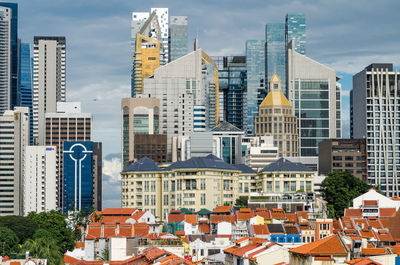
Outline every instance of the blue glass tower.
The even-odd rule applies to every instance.
[[[261,40],[247,40],[246,43],[246,56],[247,78],[247,129],[246,134],[254,134],[254,117],[258,115],[258,107],[266,96],[265,79],[265,41]]]
[[[20,53],[19,60],[19,78],[20,100],[20,105],[22,106],[29,107],[30,111],[30,145],[34,144],[33,143],[33,121],[32,98],[32,59],[30,55],[30,43],[20,43],[20,47],[19,49]]]
[[[284,23],[270,23],[266,25],[266,55],[267,59],[266,68],[267,75],[266,76],[267,81],[267,85],[274,74],[277,74],[281,81],[282,87],[282,91],[287,97],[286,78],[286,44],[285,29],[286,27]]]
[[[169,62],[173,61],[187,54],[188,52],[188,22],[186,16],[170,16],[169,33]]]
[[[89,141],[65,141],[63,144],[63,209],[63,214],[67,215],[69,211],[78,211],[82,210],[87,213],[93,206],[94,201],[93,196],[94,183],[93,178],[93,142]]]
[[[306,30],[305,15],[303,14],[290,14],[290,13],[286,15],[286,44],[290,44],[288,43],[293,40],[294,41],[294,45],[295,51],[301,54],[305,55],[306,53]]]
[[[11,110],[16,106],[20,106],[20,96],[18,88],[18,31],[18,3],[10,3],[0,2],[0,6],[7,7],[5,8],[10,8],[12,12],[11,17],[11,74],[11,89],[10,94],[11,98],[10,103],[11,101]]]

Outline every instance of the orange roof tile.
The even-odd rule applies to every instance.
[[[107,209],[103,209],[101,213],[103,216],[108,215],[116,215],[114,216],[123,215],[131,215],[138,209],[136,208],[105,208]]]
[[[209,234],[210,232],[210,226],[207,224],[200,224],[199,226],[199,230],[206,234]]]
[[[391,199],[394,201],[400,201],[400,198],[396,196]]]
[[[366,206],[378,206],[378,201],[376,200],[363,200],[363,205]]]
[[[307,219],[308,221],[308,212],[304,211],[298,211],[297,213],[299,217],[304,218],[302,219]]]
[[[251,211],[249,212],[237,212],[237,220],[240,221],[248,221],[253,217],[254,217],[253,213]]]
[[[133,219],[137,221],[147,212],[145,211],[138,211],[134,213],[131,217]]]
[[[388,228],[389,224],[389,218],[380,218],[379,221],[382,225],[384,228]]]
[[[286,217],[288,220],[289,221],[295,223],[299,222],[298,221],[298,216],[296,214],[290,213],[286,213]]]
[[[211,223],[213,224],[217,224],[221,222],[224,222],[235,223],[236,219],[236,216],[232,215],[211,215],[210,220]]]
[[[77,241],[76,244],[75,248],[84,248],[85,244],[86,243],[82,242]]]
[[[379,215],[381,218],[384,217],[393,217],[395,215],[396,211],[396,209],[394,208],[379,208]]]
[[[185,218],[185,214],[182,213],[178,211],[179,212],[173,211],[172,210],[168,216],[168,221],[169,223],[176,222],[180,222],[184,220]]]
[[[230,213],[232,208],[232,206],[217,206],[217,208],[212,212],[215,213]]]
[[[320,256],[318,256],[313,259],[316,261],[333,261],[335,260],[330,257]]]
[[[362,217],[362,209],[345,209],[345,211],[344,216],[349,217]]]
[[[268,227],[265,223],[264,225],[252,225],[253,231],[255,235],[266,235],[270,234]]]
[[[195,214],[186,214],[185,217],[185,222],[193,225],[196,224],[197,224],[197,215]]]
[[[357,258],[346,262],[347,264],[354,265],[382,265],[382,264],[372,260],[368,258],[364,258],[366,257],[362,258]]]
[[[132,235],[137,236],[143,236],[148,234],[149,232],[149,225],[148,225],[145,223],[135,223],[133,226],[134,234]]]
[[[364,255],[368,256],[371,255],[371,256],[376,255],[383,255],[388,254],[386,249],[384,248],[362,248],[361,250],[361,254]]]
[[[257,215],[265,219],[265,220],[269,220],[273,219],[271,217],[271,215],[269,211],[266,212],[262,211],[263,212],[256,211],[255,215]]]
[[[185,232],[183,231],[175,231],[175,235],[178,236],[185,236]]]
[[[331,235],[333,236],[326,237],[322,239],[290,250],[290,252],[306,255],[312,255],[310,256],[321,255],[343,255],[347,254],[346,248],[343,246],[340,240],[337,235]]]
[[[270,210],[271,216],[271,218],[274,219],[282,220],[286,219],[286,214],[283,209],[278,209],[274,208],[274,210],[273,208],[271,212]]]

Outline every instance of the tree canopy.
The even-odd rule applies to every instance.
[[[18,250],[18,244],[19,240],[16,234],[10,229],[6,227],[0,227],[0,255],[3,256],[7,255],[13,257],[17,254]]]
[[[350,207],[353,199],[368,191],[372,186],[364,182],[350,173],[345,171],[335,171],[329,174],[324,180],[321,185],[321,192],[324,199],[328,202],[328,207],[329,215],[332,219],[333,217],[339,218],[344,215],[344,209]]]
[[[235,202],[235,206],[242,208],[247,208],[248,206],[248,196],[241,196],[237,198]]]
[[[37,224],[33,221],[22,216],[3,216],[1,217],[0,218],[0,226],[9,228],[10,229],[16,234],[19,240],[18,244],[23,244],[26,240],[27,239],[32,237],[35,232],[38,228]]]

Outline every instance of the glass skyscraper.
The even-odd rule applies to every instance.
[[[294,47],[295,51],[303,55],[307,54],[306,53],[306,32],[305,15],[303,14],[290,14],[290,13],[286,15],[286,44],[287,44],[292,40],[294,40]]]
[[[247,40],[246,43],[246,57],[247,79],[247,134],[254,134],[254,117],[258,115],[258,107],[266,96],[265,79],[265,40]]]
[[[82,210],[87,213],[93,206],[94,201],[93,192],[94,188],[93,171],[93,141],[82,141],[78,142],[74,141],[65,141],[63,144],[63,209],[63,214],[67,215],[69,211],[78,211]]]
[[[268,81],[271,79],[274,74],[277,74],[281,80],[282,86],[282,91],[287,97],[286,78],[286,39],[285,35],[286,27],[284,23],[270,23],[266,25],[266,58],[267,62],[266,67],[266,77]]]
[[[188,53],[188,22],[186,16],[170,16],[169,33],[169,61],[171,62]]]
[[[20,49],[19,47],[20,52],[19,61],[19,77],[20,99],[20,105],[22,106],[29,107],[30,111],[30,144],[33,145],[33,125],[32,94],[32,59],[30,55],[30,43],[20,43]]]
[[[18,89],[18,3],[8,3],[0,2],[0,6],[10,8],[12,13],[11,16],[11,74],[10,72],[11,78],[10,105],[12,110],[16,106],[20,106],[20,97]]]

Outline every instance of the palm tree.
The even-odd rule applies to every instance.
[[[60,249],[57,244],[56,240],[52,238],[47,238],[41,237],[43,238],[31,239],[27,239],[22,248],[29,252],[29,256],[40,259],[47,259],[49,265],[50,264],[62,264],[63,257],[63,253],[61,253]]]

